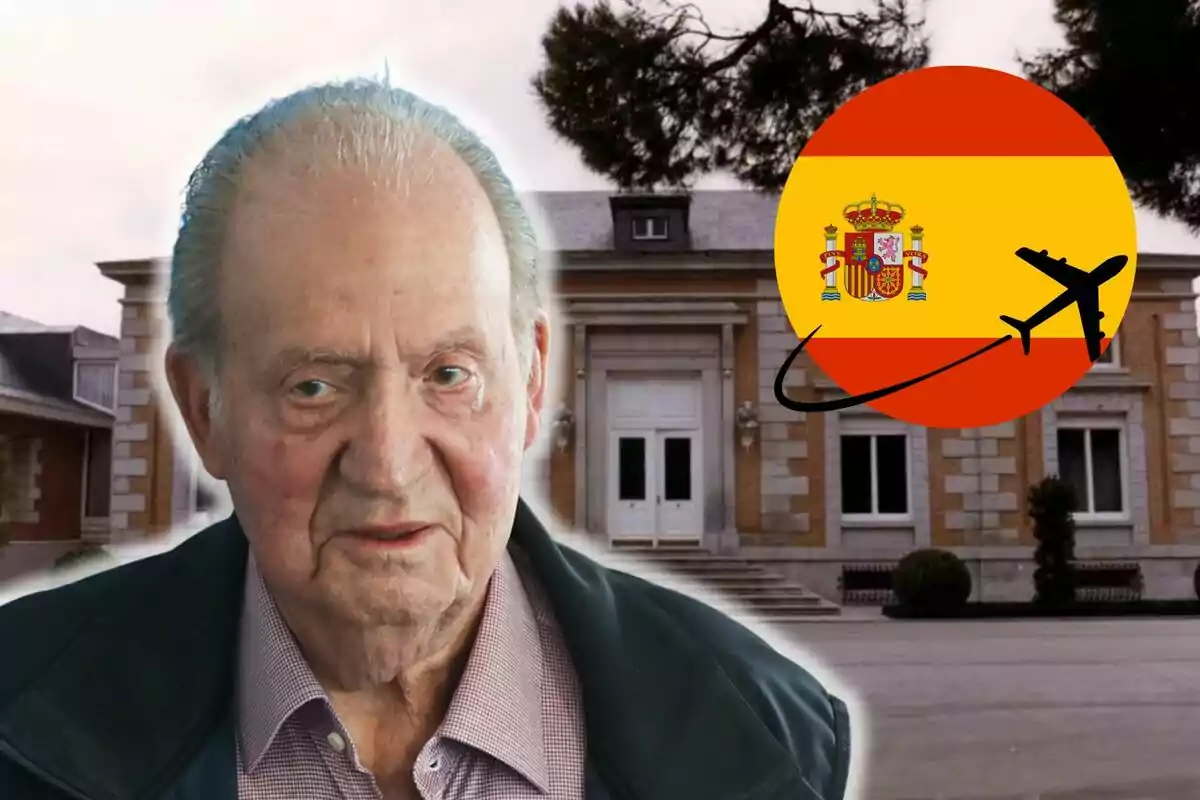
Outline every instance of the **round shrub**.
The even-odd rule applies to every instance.
[[[116,562],[113,556],[101,547],[89,544],[80,547],[66,553],[56,559],[53,565],[55,569],[68,569],[83,565],[103,565],[107,566]]]
[[[969,599],[972,589],[972,579],[969,569],[961,559],[951,552],[935,549],[923,549],[908,554],[900,562],[893,575],[893,590],[901,607],[907,611],[929,615],[951,614],[961,609]]]

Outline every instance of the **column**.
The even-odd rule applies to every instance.
[[[832,301],[840,299],[840,293],[837,288],[837,273],[838,261],[836,255],[827,255],[825,261],[826,266],[825,275],[825,289],[822,294],[822,300]],[[837,226],[830,225],[825,228],[826,242],[826,253],[834,251],[837,245]]]
[[[736,449],[734,373],[734,332],[732,323],[724,323],[721,327],[721,373],[722,419],[723,433],[719,439],[722,447],[722,469],[724,500],[724,519],[719,550],[737,550],[738,542],[736,527]]]
[[[925,300],[927,296],[923,288],[923,278],[925,274],[922,256],[916,254],[922,252],[923,240],[923,227],[914,225],[911,229],[913,255],[911,255],[910,266],[912,284],[907,298],[912,301]]]
[[[587,357],[586,334],[586,325],[576,322],[574,326],[573,359],[575,385],[574,390],[574,407],[575,426],[573,434],[574,442],[574,524],[576,531],[584,531],[586,527],[586,506],[588,476],[586,469],[586,448],[588,427],[586,413],[586,361]]]

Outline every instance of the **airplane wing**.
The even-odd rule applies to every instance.
[[[1101,326],[1102,315],[1099,305],[1099,292],[1098,288],[1081,291],[1074,300],[1078,310],[1090,359],[1094,362],[1099,358],[1103,337]]]
[[[1016,255],[1049,277],[1065,287],[1072,287],[1080,283],[1082,279],[1087,277],[1087,272],[1066,263],[1065,259],[1060,260],[1051,258],[1045,250],[1037,251],[1024,247],[1016,250]]]

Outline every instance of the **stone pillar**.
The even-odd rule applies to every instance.
[[[786,409],[775,399],[774,386],[777,370],[799,342],[779,299],[759,300],[757,307],[759,390],[758,394],[761,510],[761,535],[750,544],[767,546],[797,544],[821,544],[810,540],[811,521],[808,472],[805,468],[809,453],[806,414]],[[789,371],[786,387],[793,392],[807,384],[811,363],[806,354],[801,354]],[[778,285],[773,281],[761,280],[757,287],[760,295],[772,294],[778,297]]]
[[[736,519],[736,473],[737,433],[735,429],[735,395],[734,376],[735,354],[734,332],[732,323],[726,323],[721,326],[721,401],[723,433],[720,439],[722,450],[723,529],[719,537],[718,550],[722,552],[734,552],[738,546]]]
[[[587,390],[587,332],[586,325],[577,322],[573,325],[572,378],[574,382],[573,396],[574,406],[574,505],[573,510],[575,531],[584,531],[587,527],[587,485],[588,481],[587,466],[587,456],[588,426],[586,400]]]
[[[1200,544],[1200,337],[1197,333],[1197,312],[1192,279],[1162,279],[1160,289],[1166,295],[1176,298],[1178,311],[1161,315],[1156,338],[1160,339],[1162,380],[1165,385],[1166,466],[1169,471],[1166,499],[1169,505],[1165,530],[1151,532],[1156,544]],[[1137,356],[1123,351],[1123,362],[1132,363]],[[1121,345],[1132,351],[1133,344],[1123,340]]]
[[[157,405],[154,376],[161,368],[158,361],[166,332],[164,288],[158,278],[165,273],[166,264],[158,259],[133,262],[111,262],[98,265],[103,275],[124,285],[120,338],[121,348],[117,406],[117,423],[113,432],[113,480],[110,504],[110,527],[112,540],[119,541],[167,531],[173,523],[172,502],[173,454],[165,420]]]

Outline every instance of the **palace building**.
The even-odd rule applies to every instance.
[[[1081,495],[1076,553],[1079,560],[1137,563],[1147,597],[1191,597],[1193,571],[1200,560],[1200,356],[1194,283],[1200,272],[1200,256],[1141,253],[1131,307],[1105,356],[1065,397],[1015,422],[980,429],[936,430],[899,423],[863,407],[808,416],[779,407],[774,397],[775,372],[798,342],[781,305],[772,258],[776,198],[744,191],[702,191],[687,195],[612,195],[601,192],[556,192],[531,195],[557,264],[554,330],[559,399],[547,409],[548,452],[534,477],[563,523],[615,546],[687,544],[761,563],[837,603],[855,570],[884,569],[912,550],[931,546],[951,549],[969,561],[978,598],[1027,599],[1032,593],[1032,535],[1024,504],[1028,487],[1048,473],[1061,474]],[[124,285],[117,423],[114,428],[110,530],[116,539],[159,531],[190,517],[207,503],[192,455],[172,450],[167,416],[153,403],[163,335],[165,259],[100,263],[102,274]],[[788,395],[811,399],[836,397],[840,390],[802,355],[789,373]],[[837,291],[837,283],[821,286],[821,231],[816,231],[813,262],[816,290]],[[908,289],[936,291],[936,262],[925,283]]]

